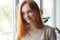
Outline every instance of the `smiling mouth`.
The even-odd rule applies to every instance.
[[[27,19],[25,20],[29,20],[31,19]]]

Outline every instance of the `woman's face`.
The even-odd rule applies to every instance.
[[[35,13],[36,14],[33,9],[32,11],[30,7],[28,4],[24,4],[22,8],[22,13],[24,20],[28,23],[30,23],[34,21],[35,19],[35,15],[36,17]]]

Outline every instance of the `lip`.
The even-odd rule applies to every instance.
[[[30,20],[28,17],[26,20]]]
[[[25,20],[29,20],[31,19],[27,19]]]

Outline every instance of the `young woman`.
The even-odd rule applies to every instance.
[[[43,24],[41,17],[39,8],[35,1],[24,1],[21,6],[20,9],[20,14],[21,20],[20,24],[22,24],[18,27],[20,28],[18,31],[17,40],[56,40],[56,35],[54,30],[52,30],[54,29],[49,26]],[[42,11],[42,13],[43,13],[43,12]]]

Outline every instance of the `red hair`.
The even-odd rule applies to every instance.
[[[20,8],[20,12],[19,15],[21,16],[19,16],[21,19],[20,18],[21,22],[20,20],[21,25],[17,26],[19,27],[17,40],[19,40],[24,36],[26,35],[28,31],[26,26],[28,23],[24,20],[22,16],[23,16],[22,13],[22,6],[23,8],[24,4],[28,4],[33,11],[36,11],[37,15],[35,22],[36,20],[36,24],[37,28],[41,29],[43,27],[43,23],[41,17],[39,8],[35,1],[24,1],[21,6]],[[18,20],[19,20],[19,19],[18,18]]]

